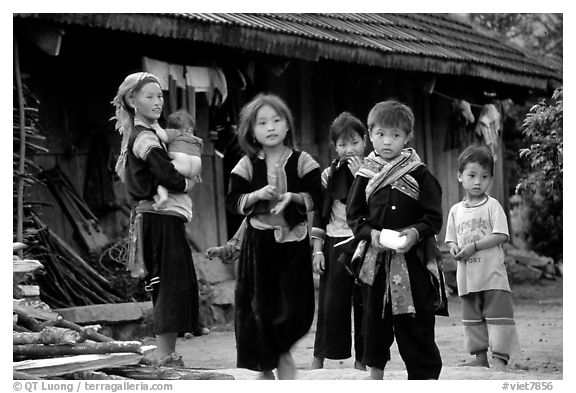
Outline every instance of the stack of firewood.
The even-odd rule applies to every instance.
[[[15,302],[13,306],[14,317],[13,326],[13,370],[15,379],[29,379],[51,377],[83,371],[100,369],[106,367],[112,367],[138,364],[144,353],[155,348],[151,346],[143,346],[140,341],[116,341],[99,333],[92,327],[82,327],[66,320],[53,311],[37,309]],[[87,378],[86,372],[82,377]]]
[[[126,297],[115,289],[109,279],[105,277],[87,262],[68,244],[56,234],[33,213],[31,217],[35,221],[37,228],[34,245],[29,252],[45,266],[42,274],[36,274],[35,278],[40,288],[40,298],[54,308],[62,308],[95,304],[118,303],[127,301]]]
[[[13,346],[13,379],[47,379],[56,378],[88,380],[92,379],[105,380],[130,379],[149,380],[167,380],[190,379],[200,380],[233,379],[230,375],[215,372],[195,370],[187,368],[144,365],[140,363],[144,355],[154,350],[154,345],[144,345],[139,341],[117,341],[99,333],[92,327],[82,327],[64,319],[58,314],[49,310],[41,310],[14,303]]]

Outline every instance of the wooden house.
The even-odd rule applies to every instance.
[[[203,183],[192,191],[195,217],[189,227],[191,239],[198,250],[224,243],[237,226],[239,220],[225,212],[223,203],[229,171],[239,157],[234,148],[234,128],[240,108],[258,92],[273,92],[284,98],[294,113],[297,126],[296,137],[299,147],[311,154],[325,167],[335,155],[328,140],[328,126],[339,112],[349,111],[364,121],[375,103],[393,96],[412,107],[416,118],[414,146],[442,185],[444,212],[462,196],[456,177],[456,157],[466,142],[483,140],[474,130],[474,123],[462,125],[457,103],[469,103],[476,122],[484,104],[523,103],[531,94],[547,94],[562,82],[561,73],[500,39],[478,31],[469,24],[448,14],[14,14],[14,32],[19,51],[19,63],[26,84],[40,101],[40,120],[46,135],[49,152],[31,158],[46,170],[58,165],[97,214],[111,237],[123,235],[126,217],[119,213],[126,204],[126,192],[110,170],[118,152],[119,138],[113,129],[111,100],[126,74],[144,69],[151,71],[161,69],[166,91],[165,113],[184,107],[197,118],[196,134],[206,141],[203,156]],[[66,239],[73,239],[73,230],[55,202],[40,209],[45,221]],[[491,193],[507,206],[502,133],[506,132],[506,126],[499,131],[499,142],[494,148],[498,158],[495,182]],[[52,203],[54,199],[44,187],[35,187],[32,198]],[[209,83],[199,82],[196,72],[208,77]]]

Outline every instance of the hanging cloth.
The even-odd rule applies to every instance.
[[[170,67],[168,63],[163,61],[158,60],[147,57],[143,57],[143,65],[144,71],[148,72],[152,74],[158,78],[162,90],[169,90],[169,83]]]
[[[169,70],[169,76],[175,81],[178,88],[186,89],[186,80],[184,76],[184,66],[180,65],[173,64],[169,64],[168,68]]]
[[[220,67],[206,67],[186,66],[186,84],[194,87],[196,92],[206,92],[209,104],[213,103],[214,96],[216,89],[222,97],[220,104],[226,100],[228,93],[227,85],[225,76]]]
[[[500,129],[501,127],[501,115],[495,105],[491,104],[488,104],[483,107],[476,126],[475,131],[478,135],[483,137],[485,143],[490,149],[495,157],[496,155],[496,150],[498,146]]]

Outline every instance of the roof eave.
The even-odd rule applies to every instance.
[[[300,36],[250,28],[228,24],[209,23],[160,14],[21,14],[17,16],[46,19],[65,24],[74,24],[169,38],[188,40],[219,45],[250,51],[311,61],[323,59],[347,62],[400,70],[477,77],[515,85],[544,90],[561,83],[561,79],[552,74],[543,76],[519,72],[484,64],[446,58],[396,53],[392,51],[388,53],[368,47],[360,47],[347,45],[340,42],[328,42]]]

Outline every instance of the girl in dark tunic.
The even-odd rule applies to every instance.
[[[186,218],[192,212],[182,211],[186,206],[173,206],[155,211],[153,198],[159,185],[163,186],[172,193],[186,193],[194,184],[177,172],[173,165],[165,147],[156,134],[157,122],[162,112],[163,98],[159,80],[152,74],[140,72],[128,76],[120,86],[117,95],[112,102],[116,108],[116,127],[122,136],[121,151],[116,167],[117,172],[135,203],[132,212],[130,230],[130,252],[128,266],[133,276],[144,279],[147,291],[151,292],[153,304],[153,320],[157,348],[154,354],[146,358],[148,362],[163,365],[184,366],[181,358],[175,351],[177,333],[193,331],[197,323],[198,313],[198,292],[197,281],[190,248],[187,241],[185,227]]]
[[[347,271],[347,263],[351,256],[344,253],[346,246],[335,246],[352,236],[352,232],[346,222],[346,203],[349,190],[357,171],[363,163],[366,129],[362,122],[351,114],[344,112],[335,119],[330,127],[329,136],[339,157],[321,173],[323,196],[322,208],[314,210],[314,220],[311,235],[314,244],[313,261],[313,268],[320,276],[317,325],[314,346],[314,356],[311,369],[323,368],[325,359],[346,359],[351,356],[352,338],[351,310],[353,307],[355,368],[366,371],[365,367],[362,363],[363,349],[362,326],[362,300],[360,286],[356,284],[353,274]]]
[[[273,369],[277,368],[278,379],[294,379],[296,370],[290,351],[291,347],[308,332],[314,316],[314,293],[310,247],[306,214],[318,206],[321,192],[319,165],[308,153],[295,150],[293,140],[294,125],[290,110],[279,97],[272,95],[259,95],[244,107],[241,113],[238,134],[239,144],[245,154],[232,171],[226,203],[228,211],[247,216],[246,229],[242,243],[239,261],[235,302],[235,330],[237,346],[237,366],[261,372],[261,378],[274,379]]]

